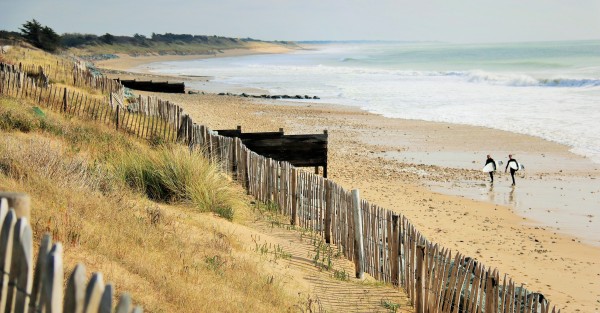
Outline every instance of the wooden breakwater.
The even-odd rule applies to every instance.
[[[310,134],[286,135],[281,127],[278,132],[243,132],[240,125],[236,129],[222,130],[216,130],[217,134],[227,137],[240,138],[245,146],[256,153],[275,160],[288,162],[296,167],[315,167],[315,173],[319,174],[319,167],[323,167],[323,177],[327,178],[327,170],[328,134],[326,129],[322,134]]]
[[[185,85],[183,82],[179,83],[161,82],[146,81],[130,80],[122,80],[118,79],[116,80],[124,86],[131,89],[145,91],[155,92],[170,93],[185,93]]]
[[[40,312],[49,312],[78,313],[82,312],[107,313],[113,312],[118,313],[142,313],[141,307],[132,308],[132,302],[129,295],[123,293],[116,307],[113,303],[114,287],[110,284],[104,284],[102,273],[93,273],[90,280],[86,284],[86,270],[84,264],[79,264],[74,268],[66,282],[66,289],[64,289],[63,252],[62,244],[58,242],[53,243],[50,234],[45,234],[40,243],[37,260],[34,265],[32,231],[30,223],[29,205],[30,201],[27,194],[0,192],[0,268],[2,272],[0,276],[0,312],[13,313]]]
[[[154,121],[151,127],[142,127],[147,133],[132,130],[131,125],[140,126],[138,122],[125,121],[109,97],[101,104],[110,117],[108,121],[118,129],[148,139],[168,132],[167,138],[195,148],[208,158],[218,163],[223,171],[230,174],[244,186],[249,193],[262,202],[276,204],[280,212],[289,216],[291,224],[313,231],[321,235],[327,243],[338,246],[347,258],[355,263],[357,278],[367,273],[378,279],[405,288],[417,312],[479,312],[544,313],[557,311],[541,293],[529,291],[506,275],[458,252],[453,252],[430,241],[417,230],[408,219],[396,210],[387,210],[360,198],[357,190],[347,190],[333,181],[299,169],[288,162],[275,160],[256,153],[243,144],[242,139],[222,136],[202,125],[197,124],[176,105],[166,115],[161,113],[165,102],[155,100],[139,98],[140,109],[126,107],[131,119],[137,121],[144,116]],[[11,85],[11,74],[0,73],[0,93],[29,99],[41,104],[52,103],[55,110],[57,105],[41,87],[19,83]],[[60,111],[68,114],[72,111],[67,100],[66,110]],[[157,106],[149,103],[163,103]]]

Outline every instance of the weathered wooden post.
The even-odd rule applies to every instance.
[[[14,231],[12,255],[8,285],[9,287],[6,304],[6,308],[12,308],[14,313],[28,313],[31,292],[33,281],[33,252],[32,231],[27,218],[19,218],[14,227]]]
[[[68,280],[65,295],[64,308],[64,312],[83,312],[85,306],[85,302],[86,270],[84,265],[80,263],[75,268],[71,274]]]
[[[333,212],[332,193],[332,182],[328,180],[325,180],[326,195],[325,204],[326,205],[325,210],[325,215],[324,232],[325,242],[329,244],[331,243],[332,226],[331,225]]]
[[[394,214],[392,216],[392,253],[391,258],[392,266],[391,270],[392,280],[392,285],[399,286],[399,264],[400,252],[399,229],[399,216]]]
[[[415,313],[424,313],[423,298],[423,280],[422,282],[423,274],[423,263],[425,251],[425,245],[418,245],[417,248],[416,272],[415,275],[415,284],[416,294],[414,302],[415,302]]]
[[[364,243],[363,236],[362,213],[360,200],[358,188],[357,189],[352,190],[352,198],[354,221],[354,228],[355,232],[354,237],[354,254],[355,270],[356,278],[363,279],[364,275]]]
[[[8,209],[14,209],[17,218],[25,217],[30,221],[30,205],[31,201],[29,195],[24,193],[8,192],[0,192],[0,198],[6,198],[8,205]]]
[[[495,292],[494,292],[496,289],[498,284],[494,277],[494,275],[489,275],[488,273],[485,290],[486,294],[485,295],[485,312],[488,313],[488,312],[493,313],[497,312],[497,307],[495,304],[497,298]],[[533,311],[537,313],[537,310]]]
[[[327,164],[327,155],[325,159],[325,164],[323,166],[323,177],[326,178],[327,178],[327,171],[328,173],[327,169],[328,165]],[[324,134],[328,137],[328,131],[326,130],[324,130]],[[327,141],[328,143],[328,140]]]
[[[47,264],[46,277],[44,278],[43,293],[44,300],[42,301],[43,307],[47,313],[60,313],[63,309],[63,282],[64,278],[62,253],[63,253],[62,245],[60,243],[56,243],[50,252],[47,256]]]
[[[87,286],[85,293],[85,305],[84,312],[99,312],[101,302],[105,287],[103,280],[103,274],[98,272],[99,273],[93,273],[91,278]]]
[[[0,204],[3,208],[2,209],[3,216],[2,217],[2,223],[0,239],[0,310],[4,312],[4,308],[6,307],[8,300],[8,289],[9,284],[12,259],[14,229],[17,219],[13,210],[7,211],[6,204],[4,200],[4,204]]]
[[[292,172],[291,188],[292,192],[292,204],[291,219],[290,221],[291,225],[298,225],[299,219],[298,221],[297,208],[298,203],[297,196],[298,189],[297,186],[298,182],[297,181],[297,169],[293,167]]]
[[[117,104],[116,109],[116,129],[118,132],[119,126],[119,107]]]
[[[66,112],[67,111],[68,101],[68,92],[66,87],[64,88],[63,101],[62,112]]]

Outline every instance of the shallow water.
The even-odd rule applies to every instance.
[[[600,182],[591,178],[571,178],[555,179],[549,178],[545,180],[516,177],[516,186],[511,187],[510,174],[496,175],[494,185],[488,183],[487,174],[482,176],[482,181],[460,181],[451,183],[431,182],[427,185],[434,191],[452,195],[463,196],[473,199],[513,207],[516,213],[534,222],[536,226],[552,228],[558,232],[573,235],[582,239],[588,243],[600,247]]]

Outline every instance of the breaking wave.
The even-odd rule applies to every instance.
[[[475,83],[486,83],[519,87],[562,87],[575,88],[596,87],[600,87],[600,79],[585,79],[563,78],[547,78],[540,79],[524,74],[500,74],[481,71],[472,71],[468,72],[463,72],[461,76],[465,77],[467,81]],[[457,72],[447,72],[446,76],[457,76]]]

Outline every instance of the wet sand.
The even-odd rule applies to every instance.
[[[383,207],[401,212],[407,216],[427,238],[444,246],[471,256],[525,284],[529,290],[542,293],[564,311],[600,311],[600,241],[598,219],[600,166],[569,152],[568,147],[534,137],[480,127],[385,118],[353,108],[319,103],[297,103],[204,94],[191,95],[155,94],[161,98],[180,104],[196,121],[215,129],[234,128],[240,124],[244,131],[273,131],[283,127],[287,133],[319,133],[326,129],[329,133],[329,177],[348,189],[359,188],[362,197]],[[517,174],[517,187],[510,187],[510,174],[497,174],[493,188],[488,182],[489,176],[481,171],[487,153],[504,162],[509,153],[526,166],[526,170]]]

